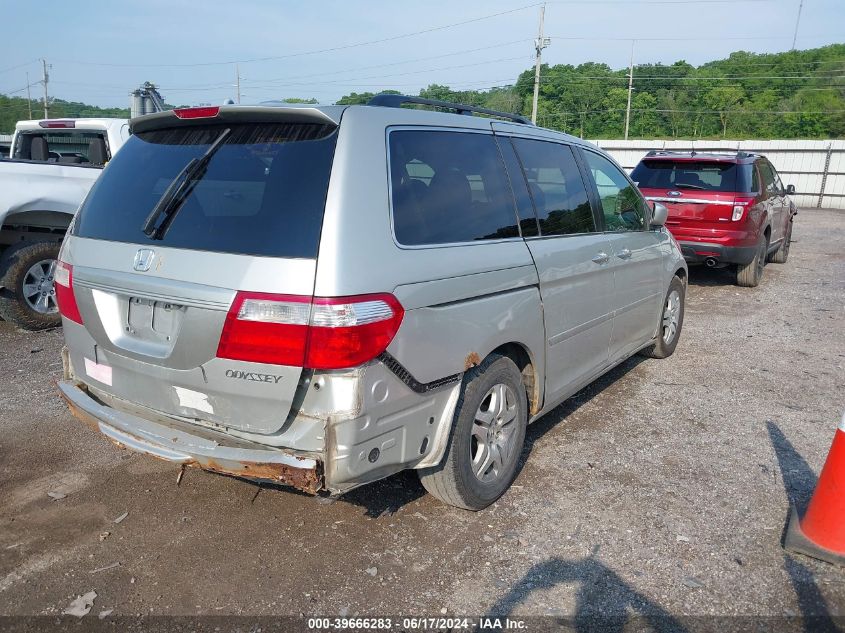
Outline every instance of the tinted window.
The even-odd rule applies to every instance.
[[[496,143],[492,135],[468,133],[414,130],[396,130],[389,137],[394,230],[399,243],[406,245],[438,244],[519,237],[513,199]]]
[[[523,237],[534,237],[539,235],[539,227],[535,213],[533,204],[523,172],[521,164],[516,154],[510,139],[506,137],[499,137],[497,141],[507,170],[512,191],[517,205],[517,209],[520,220],[520,228]]]
[[[15,150],[15,158],[32,160],[32,140],[37,137],[43,138],[47,142],[48,162],[59,162],[71,164],[89,163],[89,149],[92,141],[104,140],[104,134],[97,132],[69,131],[51,131],[45,130],[41,132],[22,131],[17,138]]]
[[[769,163],[769,167],[771,171],[773,178],[776,193],[781,193],[784,188],[778,173],[774,167],[774,166]]]
[[[584,184],[570,146],[550,142],[520,139],[514,139],[514,145],[521,160],[535,206],[542,235],[559,235],[595,232],[595,223]]]
[[[92,189],[76,221],[75,234],[82,237],[143,244],[159,244],[171,247],[254,255],[311,258],[316,257],[336,136],[333,126],[309,124],[230,125],[232,131],[210,161],[207,171],[187,198],[161,241],[149,238],[142,231],[145,220],[170,184],[192,159],[201,157],[223,130],[220,126],[190,127],[143,132],[131,137],[107,167]]]
[[[643,160],[631,173],[631,178],[643,189],[689,189],[703,191],[745,191],[744,187],[737,188],[738,184],[737,177],[739,170],[737,165],[733,163],[710,161],[696,161]]]
[[[759,163],[760,172],[762,177],[765,190],[767,192],[771,195],[776,195],[779,191],[775,179],[775,175],[769,163],[765,161]]]
[[[637,190],[614,164],[602,156],[590,151],[584,151],[583,153],[598,191],[607,231],[622,231],[641,230],[645,228],[645,202]]]

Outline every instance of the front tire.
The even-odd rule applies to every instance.
[[[60,326],[61,320],[56,303],[53,285],[53,274],[60,247],[60,243],[48,242],[38,242],[15,247],[4,253],[0,277],[0,317],[24,329],[37,330]]]
[[[747,264],[741,264],[737,265],[736,276],[736,285],[743,287],[754,287],[758,286],[762,278],[764,266],[766,262],[768,247],[768,238],[763,234],[757,246],[757,251],[752,261]]]
[[[654,344],[642,350],[641,354],[650,358],[661,359],[671,356],[674,352],[679,340],[683,324],[685,300],[685,285],[679,277],[675,276],[671,282],[664,301],[660,319],[657,338]]]
[[[428,492],[447,504],[474,511],[482,510],[501,497],[514,480],[524,441],[528,415],[527,396],[520,371],[511,359],[503,356],[492,355],[466,374],[461,395],[458,401],[446,453],[439,466],[418,470],[419,478]]]

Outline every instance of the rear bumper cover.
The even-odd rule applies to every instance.
[[[229,475],[271,480],[313,494],[323,487],[322,465],[316,456],[268,447],[195,425],[174,420],[159,422],[129,414],[100,403],[81,386],[70,380],[58,381],[58,388],[74,416],[105,435],[117,444],[167,461]]]
[[[757,246],[726,246],[721,244],[698,242],[688,242],[680,240],[678,242],[685,260],[690,263],[702,263],[707,259],[712,257],[720,263],[747,264],[752,261],[757,251]]]

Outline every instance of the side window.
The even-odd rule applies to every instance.
[[[760,170],[763,181],[765,191],[770,195],[776,195],[778,192],[773,171],[768,162],[764,161],[759,163]]]
[[[405,245],[428,245],[519,237],[513,198],[496,141],[491,134],[416,130],[396,130],[389,134],[390,162],[394,232],[399,243]]]
[[[779,194],[784,190],[780,177],[773,165],[769,164],[769,169],[771,170],[776,193]]]
[[[754,164],[747,165],[747,169],[750,170],[751,177],[750,178],[750,187],[749,192],[756,193],[760,192],[760,181],[757,168]]]
[[[596,232],[595,221],[581,174],[570,147],[566,145],[550,142],[515,138],[513,142],[522,164],[537,214],[541,235],[563,235]]]
[[[510,138],[506,137],[496,137],[507,170],[517,209],[522,237],[535,237],[539,235],[539,226],[532,201],[524,175],[523,170]]]
[[[607,231],[639,231],[645,228],[646,209],[644,200],[636,189],[619,169],[611,162],[599,154],[584,150],[583,154],[597,189],[605,221],[605,227]]]

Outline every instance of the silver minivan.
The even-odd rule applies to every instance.
[[[366,106],[230,106],[177,109],[132,120],[132,137],[103,172],[75,217],[61,250],[55,278],[66,343],[61,391],[74,414],[120,445],[180,464],[242,477],[271,480],[312,493],[338,494],[405,469],[416,469],[426,489],[449,504],[478,511],[499,498],[515,478],[527,425],[635,352],[662,359],[674,352],[682,328],[687,269],[678,246],[664,226],[666,208],[648,204],[623,170],[597,147],[571,136],[535,127],[519,116],[399,95],[377,97]]]

